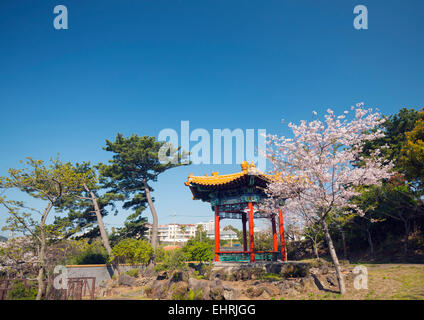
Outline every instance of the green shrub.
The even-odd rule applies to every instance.
[[[158,247],[155,251],[155,262],[158,263],[163,263],[165,260],[168,254],[162,247]]]
[[[271,273],[265,273],[261,278],[261,279],[269,281],[277,281],[281,280],[281,276],[277,274]]]
[[[201,300],[203,297],[203,289],[201,288],[198,289],[193,291],[192,289],[189,289],[188,296],[188,300]]]
[[[147,297],[151,297],[153,291],[152,287],[148,286],[144,286],[146,287],[143,287],[144,291],[144,295]]]
[[[187,255],[189,260],[193,261],[197,261],[201,262],[213,260],[214,256],[214,246],[208,241],[199,241],[192,239],[190,239],[184,247],[183,250]]]
[[[134,264],[138,264],[147,265],[151,259],[153,253],[153,249],[150,243],[144,240],[128,239],[124,239],[114,246],[112,250],[112,254],[110,260],[112,262]]]
[[[130,269],[132,270],[128,270],[128,271],[124,273],[132,277],[138,277],[139,273],[139,269]]]
[[[202,279],[206,279],[206,276],[202,274],[200,274],[200,272],[196,270],[194,270],[193,274],[194,278],[199,280]]]
[[[75,256],[71,261],[71,263],[76,265],[95,264],[103,264],[107,263],[108,259],[108,255],[106,251],[103,247],[91,246],[86,249]]]
[[[37,288],[33,286],[30,286],[27,290],[24,286],[24,283],[21,281],[13,281],[11,287],[12,288],[8,291],[7,298],[7,299],[14,300],[35,300],[35,299],[37,295]]]
[[[188,258],[187,254],[181,249],[176,249],[171,251],[167,254],[167,255],[164,261],[161,265],[156,266],[155,270],[158,271],[168,271],[185,270],[187,269],[186,262]]]

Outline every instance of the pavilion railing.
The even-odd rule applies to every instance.
[[[250,255],[251,255],[250,251],[222,251],[218,253],[219,261],[226,262],[250,262]],[[255,251],[255,261],[275,261],[281,258],[281,252],[267,251]]]

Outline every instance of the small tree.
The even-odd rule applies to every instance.
[[[45,166],[43,160],[34,160],[28,156],[26,163],[27,168],[23,169],[9,169],[9,177],[0,177],[0,187],[8,189],[15,188],[20,190],[37,199],[43,200],[47,202],[45,209],[40,214],[39,220],[33,219],[35,209],[29,212],[22,202],[8,200],[4,197],[0,199],[0,203],[9,211],[8,228],[11,230],[24,231],[30,234],[33,240],[38,246],[37,251],[39,270],[37,279],[39,288],[38,287],[37,300],[40,300],[45,290],[44,279],[47,263],[46,259],[47,249],[47,244],[49,239],[61,237],[60,230],[55,230],[47,224],[47,219],[52,209],[59,203],[62,198],[75,193],[79,193],[83,185],[88,178],[86,173],[77,172],[73,166],[69,163],[63,163],[58,159],[51,160],[51,165]]]
[[[309,122],[302,120],[300,125],[289,124],[294,136],[292,139],[274,136],[269,137],[268,159],[273,163],[276,180],[268,185],[267,192],[270,197],[269,203],[274,206],[267,209],[276,211],[275,204],[282,199],[287,199],[284,204],[284,210],[285,214],[303,215],[302,220],[320,224],[332,259],[335,267],[341,294],[345,294],[345,284],[328,226],[336,216],[335,211],[343,211],[347,208],[353,209],[358,214],[363,214],[360,207],[349,201],[353,196],[360,194],[354,189],[361,185],[369,186],[381,184],[381,180],[390,177],[389,171],[393,165],[380,159],[380,149],[373,150],[367,158],[360,155],[365,142],[374,140],[384,135],[380,129],[374,129],[384,121],[378,113],[372,113],[371,109],[363,109],[361,103],[357,108],[351,107],[355,114],[353,119],[349,123],[346,118],[347,110],[342,116],[336,116],[332,110],[328,109],[325,121],[315,120]],[[359,159],[361,166],[354,166]]]
[[[112,252],[111,261],[119,263],[140,264],[147,265],[152,257],[153,253],[153,249],[150,243],[144,240],[126,239],[121,241],[113,247]]]
[[[168,253],[165,257],[164,262],[160,265],[156,266],[156,271],[168,271],[172,273],[176,271],[186,270],[187,268],[186,263],[189,258],[188,254],[182,249],[177,248],[170,251]]]
[[[404,230],[403,237],[403,252],[406,257],[408,250],[408,240],[412,222],[415,219],[419,216],[424,214],[424,208],[422,205],[422,200],[418,199],[405,182],[401,175],[395,175],[386,183],[380,187],[370,188],[367,195],[369,197],[373,197],[377,204],[373,212],[377,213],[379,216],[392,219],[402,225]]]
[[[88,264],[103,264],[107,263],[110,255],[106,250],[101,240],[97,239],[90,243],[84,239],[77,241],[73,241],[78,243],[77,251],[73,255],[71,259],[71,264],[79,265]]]
[[[405,133],[406,138],[406,142],[403,146],[402,151],[402,155],[399,162],[407,178],[422,195],[424,191],[424,107],[419,114],[419,119],[415,123],[414,128],[410,131]]]
[[[214,248],[213,244],[209,241],[199,241],[193,238],[191,238],[183,248],[183,250],[191,261],[197,261],[202,262],[209,261],[213,260],[214,256]]]

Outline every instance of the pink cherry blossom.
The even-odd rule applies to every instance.
[[[274,211],[280,199],[286,199],[284,206],[284,212],[288,219],[308,221],[313,220],[317,221],[329,212],[336,209],[343,210],[347,208],[353,209],[359,214],[363,214],[360,208],[348,201],[358,193],[354,188],[361,185],[379,185],[382,180],[390,177],[393,164],[385,161],[379,157],[381,151],[377,149],[367,158],[360,157],[360,153],[365,142],[370,141],[384,136],[383,132],[377,128],[384,120],[379,113],[373,113],[372,109],[363,109],[363,103],[358,103],[357,108],[353,107],[350,121],[348,117],[349,112],[345,111],[342,116],[336,116],[332,110],[328,109],[323,121],[316,119],[309,122],[303,120],[297,125],[292,123],[288,124],[294,134],[292,138],[268,136],[267,157],[273,166],[272,173],[278,175],[280,179],[270,184],[266,191],[270,198],[264,203],[263,210]],[[353,166],[354,162],[359,159],[364,163],[360,166]]]

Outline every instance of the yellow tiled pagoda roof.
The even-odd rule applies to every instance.
[[[237,173],[223,175],[219,175],[218,172],[212,172],[211,176],[204,175],[206,176],[193,176],[193,174],[189,174],[187,182],[186,180],[185,185],[189,186],[190,184],[207,185],[222,185],[236,180],[244,176],[253,174],[262,178],[266,180],[272,180],[275,176],[264,174],[256,169],[253,163],[249,164],[245,161],[241,163],[242,171]]]

